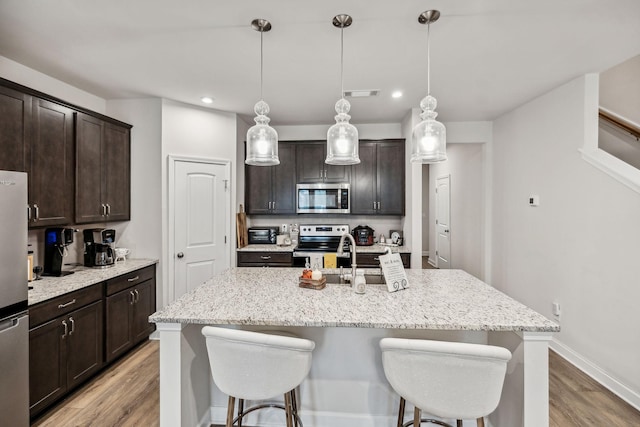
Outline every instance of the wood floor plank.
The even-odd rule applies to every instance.
[[[159,425],[159,343],[155,341],[148,341],[105,371],[95,379],[75,392],[68,398],[45,414],[31,425],[41,427],[121,427],[136,426],[153,427]],[[549,359],[549,427],[577,427],[592,426],[621,427],[640,426],[640,412],[623,401],[583,372],[555,353],[550,350]]]

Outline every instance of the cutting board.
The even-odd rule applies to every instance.
[[[248,243],[248,235],[246,221],[246,213],[244,212],[244,208],[241,203],[239,206],[239,211],[237,214],[237,244],[238,248],[246,247]]]

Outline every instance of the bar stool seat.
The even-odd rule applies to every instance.
[[[500,401],[507,364],[512,354],[505,348],[487,345],[412,339],[385,338],[380,341],[382,360],[385,375],[392,387],[401,397],[397,427],[413,424],[419,427],[421,422],[421,411],[446,419],[456,419],[458,427],[462,425],[462,419],[476,419],[478,427],[484,427],[484,417],[492,413]],[[403,424],[405,399],[415,405],[414,420]],[[426,420],[443,426],[448,424],[433,420]]]
[[[235,399],[246,400],[265,400],[284,395],[287,427],[293,427],[295,418],[297,424],[301,425],[297,412],[295,389],[307,376],[311,367],[312,352],[315,346],[314,341],[269,333],[256,332],[234,329],[207,326],[202,329],[202,333],[205,337],[213,381],[220,390],[229,396],[226,425],[230,427],[237,421],[240,427],[243,416],[259,407],[254,407],[246,410],[240,405],[238,417],[233,418]]]

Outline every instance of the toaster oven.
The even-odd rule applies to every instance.
[[[269,226],[270,227],[265,226],[261,227],[250,227],[248,230],[248,244],[276,244],[277,240],[277,236],[279,229],[276,225],[275,227]]]

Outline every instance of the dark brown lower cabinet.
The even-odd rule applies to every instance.
[[[103,301],[99,300],[62,316],[57,317],[30,330],[29,336],[30,356],[30,414],[32,418],[65,394],[89,378],[101,368],[104,362],[103,353]]]
[[[267,251],[263,252],[255,252],[241,251],[237,253],[237,267],[293,267],[293,261],[292,252],[271,252]]]
[[[383,255],[383,253],[358,253],[356,261],[358,268],[380,268],[379,256]],[[410,268],[410,253],[400,253],[404,268]]]
[[[118,357],[149,336],[155,328],[154,324],[148,322],[148,318],[155,310],[155,265],[151,269],[147,268],[109,281],[107,283],[106,314],[106,359],[107,363]]]

